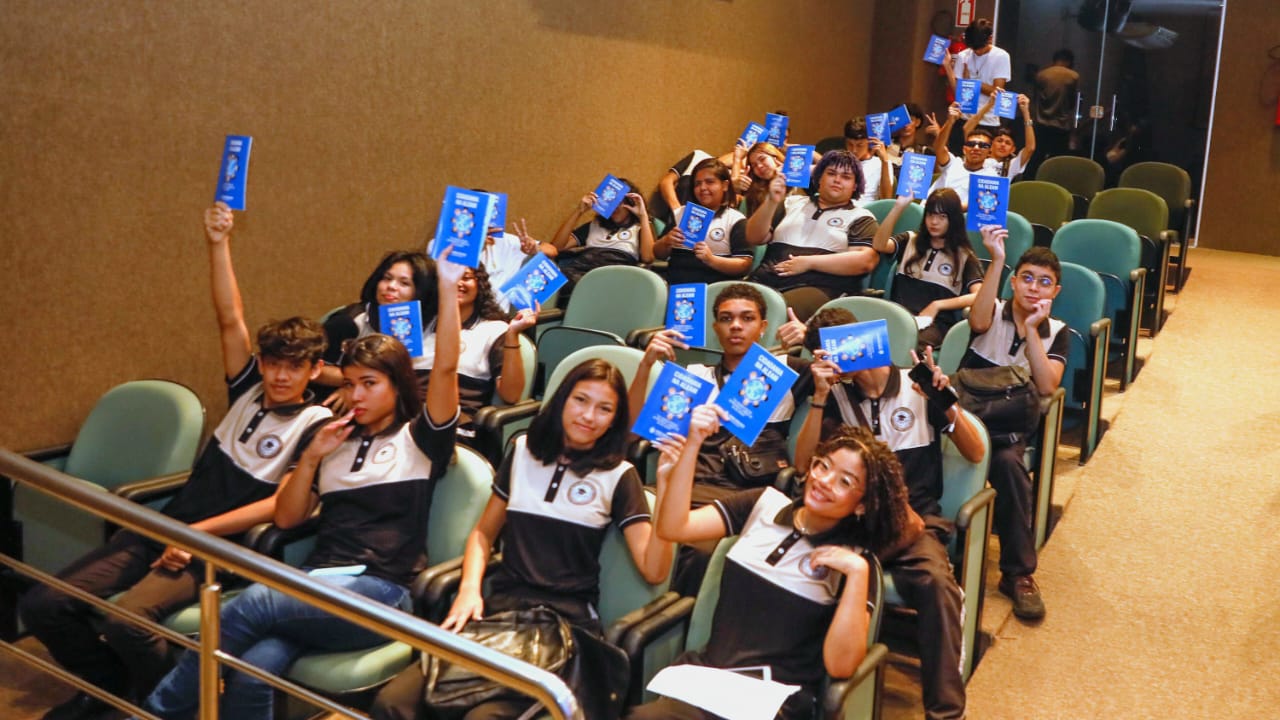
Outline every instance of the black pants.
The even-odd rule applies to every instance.
[[[505,720],[519,718],[532,704],[533,700],[499,700],[483,703],[468,710],[449,713],[436,711],[424,704],[425,677],[416,662],[397,676],[379,692],[369,714],[376,720]]]
[[[916,637],[920,652],[923,703],[928,720],[964,718],[966,696],[961,671],[963,656],[963,592],[957,584],[946,549],[934,532],[927,531],[901,553],[884,563],[884,571],[892,577],[896,588],[906,604],[917,612]]]
[[[136,697],[144,697],[170,669],[169,644],[165,639],[115,616],[107,615],[70,596],[40,584],[24,595],[19,602],[19,612],[29,631],[45,645],[54,659],[69,671],[95,685],[119,694],[132,690]],[[62,571],[57,577],[102,599],[124,591],[117,606],[156,622],[198,598],[199,579],[192,567],[178,572],[149,568],[159,554],[146,540],[129,531],[119,531],[104,546],[90,552]]]
[[[994,505],[994,527],[1000,538],[1000,555],[999,564],[1002,574],[1008,576],[1030,575],[1036,571],[1037,559],[1031,525],[1034,509],[1031,493],[1031,479],[1024,461],[1026,441],[1020,441],[1012,445],[1004,446],[993,446],[988,479],[990,485],[997,493]]]

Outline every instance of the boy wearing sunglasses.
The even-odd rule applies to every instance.
[[[1032,247],[1018,259],[1011,281],[1013,296],[1010,300],[996,299],[1004,263],[1006,230],[992,225],[982,228],[982,239],[993,259],[973,304],[969,319],[972,336],[968,350],[960,362],[961,369],[1017,365],[1028,370],[1041,396],[1052,393],[1059,385],[1065,369],[1069,339],[1063,322],[1050,317],[1053,300],[1061,290],[1059,283],[1061,268],[1057,256],[1048,248]],[[996,492],[994,524],[1001,541],[1000,569],[1002,574],[998,589],[1014,601],[1014,613],[1018,618],[1036,620],[1044,616],[1045,608],[1033,575],[1038,561],[1031,526],[1032,511],[1031,480],[1024,462],[1025,436],[1036,429],[1031,427],[1014,439],[993,437],[989,482]]]
[[[969,178],[971,174],[990,175],[998,175],[995,167],[987,167],[986,162],[989,157],[993,139],[992,131],[980,126],[967,133],[963,148],[963,158],[958,158],[952,155],[947,146],[947,139],[954,124],[961,115],[959,104],[954,102],[948,109],[948,118],[935,139],[934,148],[937,159],[936,164],[940,174],[929,190],[930,193],[944,187],[954,189],[961,199],[963,209],[967,210],[969,191]]]

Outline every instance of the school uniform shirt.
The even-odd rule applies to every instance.
[[[994,85],[997,78],[1008,82],[1011,78],[1011,60],[1007,51],[993,45],[990,50],[982,55],[978,55],[971,49],[965,49],[953,57],[953,66],[956,77],[966,79],[979,79],[983,84]],[[1000,120],[993,109],[979,120],[980,125],[991,127],[1000,125]],[[979,102],[980,109],[990,98],[990,94],[982,92]],[[964,114],[965,119],[971,118],[972,114]]]
[[[600,249],[611,250],[623,253],[638,261],[640,256],[640,227],[637,222],[612,231],[601,225],[597,217],[590,222],[582,225],[575,229],[572,234],[577,239],[580,246],[585,249]]]
[[[949,163],[943,168],[939,176],[929,188],[929,194],[944,187],[954,190],[960,197],[962,203],[967,207],[969,195],[969,179],[971,175],[989,175],[994,176],[998,174],[994,168],[984,165],[980,170],[972,171],[965,168],[963,159],[952,154]]]
[[[868,203],[880,199],[879,192],[884,167],[879,156],[874,154],[870,158],[860,161],[861,168],[864,176],[864,190],[856,202],[857,205],[865,207]]]
[[[978,368],[1012,366],[1019,366],[1030,372],[1031,368],[1025,352],[1025,339],[1019,337],[1014,321],[1010,301],[996,300],[993,322],[986,332],[973,334],[968,348],[960,363],[960,368]],[[1045,345],[1048,358],[1066,364],[1069,351],[1069,338],[1065,323],[1055,318],[1050,317],[1039,325],[1038,332]]]
[[[365,565],[367,574],[406,585],[427,565],[426,549],[427,525],[435,482],[443,475],[454,452],[457,416],[437,427],[424,409],[419,416],[408,422],[396,423],[376,435],[363,435],[359,427],[336,449],[319,463],[315,488],[321,503],[316,546],[303,565],[314,568]]]
[[[698,664],[723,668],[771,666],[774,681],[801,685],[812,690],[826,676],[822,650],[838,599],[844,575],[835,570],[813,567],[809,558],[818,546],[837,543],[834,534],[806,536],[794,528],[794,514],[801,501],[792,501],[773,488],[761,488],[735,494],[714,502],[729,535],[740,536],[726,556],[720,587],[720,599],[714,612],[709,639],[704,651],[691,654],[688,659]]]
[[[931,302],[950,299],[973,292],[973,287],[983,281],[982,268],[974,255],[962,254],[959,258],[947,248],[937,249],[931,248],[921,257],[916,255],[915,241],[917,232],[907,231],[893,237],[899,254],[898,268],[894,278],[890,299],[904,307],[914,315],[919,315]],[[943,334],[962,317],[962,310],[940,311],[935,316],[934,323]]]
[[[713,254],[724,257],[751,257],[753,253],[746,240],[746,217],[735,208],[724,207],[719,210],[712,219],[704,241]],[[673,247],[668,262],[666,277],[670,284],[697,283],[713,283],[742,276],[721,274],[697,258],[693,251],[682,246]],[[682,218],[684,207],[675,209],[675,227]]]
[[[460,338],[460,349],[457,374],[460,410],[459,433],[469,437],[474,436],[473,418],[480,408],[491,405],[498,378],[502,374],[504,337],[509,324],[501,320],[485,320],[473,315],[461,329]],[[434,362],[436,324],[433,319],[424,332],[423,357],[414,359],[415,370],[430,370]]]
[[[890,372],[886,386],[880,398],[867,398],[856,383],[839,383],[832,387],[823,414],[823,438],[843,424],[854,427],[865,425],[860,418],[865,418],[869,429],[895,453],[903,467],[903,476],[909,492],[909,504],[921,516],[941,516],[942,476],[941,433],[950,430],[952,424],[944,412],[937,410],[924,396],[912,389],[908,370],[894,367]]]
[[[817,288],[833,297],[860,288],[859,276],[841,276],[818,271],[810,271],[786,277],[777,274],[774,266],[792,256],[833,254],[858,247],[871,248],[878,225],[870,211],[855,206],[852,201],[840,207],[820,209],[815,201],[804,195],[796,195],[785,198],[781,216],[775,216],[772,233],[762,264],[752,274],[750,279],[782,291],[808,286]]]
[[[297,451],[309,436],[309,427],[333,417],[329,408],[311,404],[309,390],[303,403],[267,408],[256,356],[233,378],[228,380],[228,393],[231,404],[197,461],[188,480],[160,512],[188,524],[218,515],[273,495],[285,473],[292,469]]]
[[[1022,156],[1021,152],[1016,152],[1004,160],[999,160],[989,157],[984,163],[984,169],[992,171],[987,174],[993,174],[1002,177],[1015,178],[1021,175],[1024,171],[1025,167],[1022,161]]]
[[[584,475],[576,474],[565,464],[545,464],[536,459],[527,448],[527,436],[520,436],[500,468],[493,484],[493,494],[507,503],[506,520],[502,531],[503,562],[492,581],[494,593],[509,593],[522,586],[596,605],[599,593],[599,556],[609,525],[624,529],[634,523],[650,521],[651,515],[640,478],[632,465],[624,461],[612,468],[591,471]]]

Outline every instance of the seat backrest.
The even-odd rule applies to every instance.
[[[608,331],[559,325],[551,327],[541,333],[537,341],[535,382],[562,363],[569,356],[595,347],[616,346],[624,346],[623,338]],[[546,393],[545,389],[542,395],[535,395],[543,398]]]
[[[1150,191],[1137,188],[1113,188],[1097,194],[1089,206],[1088,218],[1111,220],[1130,227],[1139,234],[1153,240],[1158,240],[1160,233],[1169,228],[1169,218],[1168,207],[1163,198]]]
[[[1091,324],[1105,317],[1105,288],[1096,272],[1084,266],[1071,262],[1061,262],[1062,272],[1060,280],[1061,290],[1053,303],[1051,315],[1061,320],[1081,334],[1088,338]]]
[[[830,136],[822,138],[815,145],[815,151],[820,154],[824,154],[832,150],[842,150],[846,148],[844,135]]]
[[[951,327],[945,337],[941,347],[935,357],[936,364],[948,375],[954,374],[958,369],[961,361],[968,348],[971,336],[971,330],[967,319],[963,319]]]
[[[623,533],[614,525],[610,525],[600,552],[599,559],[601,569],[599,581],[600,592],[599,611],[601,622],[607,628],[624,615],[642,606],[668,590],[670,574],[662,583],[650,584],[644,579],[636,567]],[[653,494],[644,492],[652,510],[655,499]]]
[[[1011,184],[1010,188],[1009,203],[1010,210],[1015,211],[1032,223],[1039,224],[1055,230],[1072,219],[1074,203],[1070,192],[1056,184],[1039,180],[1029,180]]]
[[[1192,182],[1189,173],[1184,169],[1172,164],[1157,162],[1139,162],[1123,170],[1118,182],[1118,187],[1130,187],[1148,190],[1162,197],[1166,202],[1170,216],[1170,228],[1182,229],[1186,208],[1186,201],[1191,198]]]
[[[909,230],[918,232],[924,215],[924,206],[919,202],[914,202],[904,207],[891,231],[894,235]],[[867,204],[863,207],[872,213],[878,223],[882,223],[893,208],[896,202],[895,198],[875,200]]]
[[[64,472],[110,489],[132,482],[191,469],[204,430],[205,410],[199,398],[188,388],[178,383],[162,380],[139,380],[125,383],[112,388],[99,399],[79,430],[66,461]]]
[[[1129,272],[1141,266],[1142,245],[1139,236],[1132,228],[1113,221],[1097,219],[1084,219],[1074,221],[1061,228],[1055,236],[1051,248],[1060,260],[1084,266],[1096,272],[1114,275],[1128,288],[1129,282]]]
[[[967,411],[961,410],[968,418],[981,437],[984,449],[983,458],[977,462],[970,462],[957,449],[949,436],[943,436],[941,444],[942,458],[943,491],[940,500],[941,512],[945,518],[954,519],[959,511],[961,506],[985,487],[990,458],[991,449],[989,436],[983,423]]]
[[[610,265],[593,269],[584,275],[575,287],[565,312],[563,325],[607,331],[625,339],[630,332],[636,329],[657,327],[663,324],[667,291],[666,283],[656,274],[644,268],[622,265]]]
[[[772,347],[777,343],[776,334],[778,328],[787,321],[786,301],[782,294],[772,287],[740,280],[729,280],[712,283],[708,285],[706,297],[705,328],[705,348],[719,352],[723,349],[714,330],[714,309],[716,300],[726,287],[737,284],[746,284],[758,290],[765,299],[767,325],[759,343],[766,348]]]
[[[1035,180],[1054,183],[1062,187],[1072,194],[1078,195],[1090,200],[1105,186],[1105,170],[1099,163],[1087,158],[1071,156],[1055,156],[1044,161],[1036,172]]]
[[[555,367],[547,381],[544,397],[549,398],[553,395],[568,372],[579,364],[590,359],[602,359],[617,367],[629,384],[634,377],[644,353],[639,349],[622,346],[596,346],[581,349],[567,356]],[[656,363],[650,374],[650,384],[654,383],[661,367]]]
[[[1002,279],[1007,278],[1008,272],[1015,268],[1018,261],[1024,252],[1034,246],[1035,234],[1030,222],[1025,217],[1018,213],[1009,211],[1006,222],[1008,234],[1005,241],[1005,257],[1006,271],[1002,273]],[[990,260],[990,254],[982,240],[981,232],[970,230],[968,236],[976,254],[981,260]]]
[[[459,444],[446,472],[435,485],[428,523],[428,553],[431,564],[437,564],[463,555],[467,539],[488,501],[495,475],[494,469],[484,457],[469,447]]]
[[[824,304],[819,310],[838,307],[851,311],[859,322],[881,319],[885,319],[888,325],[892,362],[901,367],[912,367],[911,352],[916,348],[918,341],[918,329],[914,316],[902,306],[887,300],[876,298],[856,296],[851,296],[833,299]]]

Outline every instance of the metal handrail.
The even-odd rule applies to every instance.
[[[258,583],[294,595],[331,614],[465,668],[528,695],[541,703],[558,720],[582,720],[583,716],[576,699],[560,677],[456,635],[422,619],[335,586],[320,582],[302,571],[215,536],[199,531],[150,509],[92,487],[85,482],[0,447],[0,474],[35,488],[70,505],[167,544],[176,546],[205,561],[207,581],[202,594],[202,627],[217,619],[217,604],[207,608],[210,589],[216,599],[216,583],[211,583],[214,569],[224,569]],[[210,678],[208,663],[228,657],[216,650],[217,638],[202,634],[201,678]],[[204,688],[201,694],[201,718],[216,718],[216,701],[210,706],[209,697],[216,698],[216,688]]]

